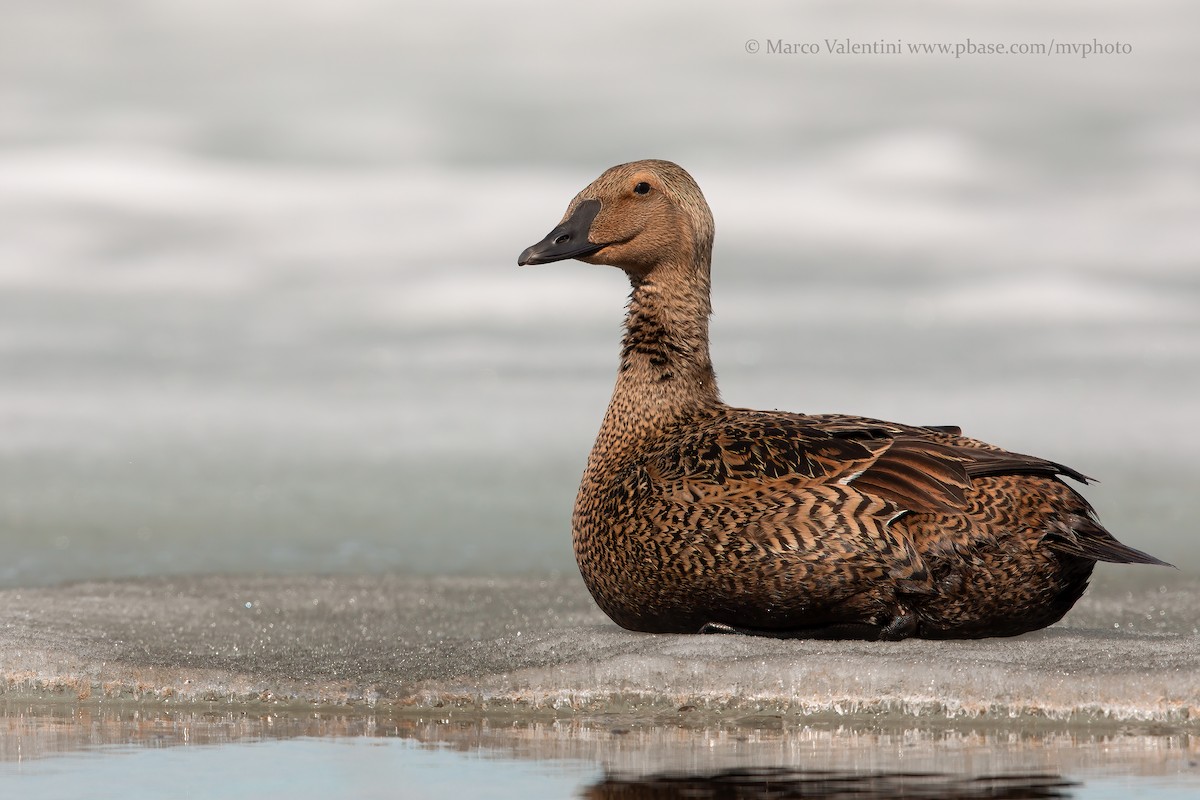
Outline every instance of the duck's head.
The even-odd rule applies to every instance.
[[[687,172],[671,161],[645,160],[613,166],[574,197],[560,223],[541,241],[525,249],[517,260],[519,265],[542,264],[573,258],[594,264],[606,264],[622,268],[633,278],[644,278],[665,264],[702,266],[706,277],[713,236],[713,221],[711,212],[698,186]]]

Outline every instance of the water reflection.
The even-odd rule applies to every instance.
[[[1070,789],[1080,785],[1055,774],[974,776],[933,773],[857,773],[833,771],[797,771],[784,768],[762,768],[729,770],[706,775],[662,775],[633,778],[610,777],[586,789],[583,796],[589,800],[732,800],[804,798],[859,800],[905,798],[909,800],[1041,800],[1072,797]]]
[[[83,754],[89,770],[100,764],[120,772],[124,761],[152,751],[177,753],[171,770],[185,762],[201,773],[248,757],[263,758],[263,745],[270,742],[271,758],[295,758],[299,769],[363,762],[389,779],[423,769],[426,774],[483,781],[463,796],[483,792],[489,780],[550,780],[573,787],[567,794],[584,798],[678,800],[761,798],[910,798],[988,800],[1028,798],[1090,798],[1095,780],[1117,780],[1148,789],[1150,796],[1183,796],[1200,789],[1200,738],[1181,730],[1090,730],[1076,727],[1040,728],[1034,723],[919,727],[912,721],[863,718],[785,720],[779,717],[699,718],[684,712],[651,720],[614,716],[588,718],[463,714],[446,707],[438,717],[368,709],[243,708],[176,709],[115,704],[17,703],[0,701],[0,776],[6,780],[44,772],[49,760],[75,776]],[[1162,781],[1185,788],[1183,795],[1162,795]],[[373,743],[392,755],[371,755]],[[237,745],[216,748],[194,745]]]

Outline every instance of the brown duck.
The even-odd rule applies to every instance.
[[[1037,629],[1058,621],[1083,593],[1095,562],[1167,564],[1117,541],[1100,525],[1088,503],[1061,479],[1089,480],[1072,468],[961,436],[959,428],[911,426],[852,416],[768,412],[728,407],[720,401],[709,351],[710,263],[714,226],[709,206],[690,174],[669,161],[650,160],[614,166],[573,198],[560,225],[518,257],[521,266],[573,259],[622,268],[632,284],[616,386],[591,454],[575,504],[572,541],[582,576],[600,608],[622,627],[645,632],[732,632],[765,636],[881,639],[1005,637]]]

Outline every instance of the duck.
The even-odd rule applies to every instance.
[[[959,427],[909,425],[844,414],[808,414],[735,408],[721,402],[709,346],[713,214],[700,188],[688,172],[669,160],[643,160],[610,167],[572,199],[558,225],[518,256],[520,267],[569,260],[621,268],[631,284],[614,390],[584,470],[572,517],[572,544],[582,579],[600,609],[624,629],[649,633],[719,633],[782,638],[897,640],[908,638],[961,639],[1020,635],[1058,622],[1081,597],[1097,562],[1172,565],[1120,542],[1100,524],[1092,507],[1066,480],[1086,484],[1092,479],[1061,463],[1010,451],[963,435]]]

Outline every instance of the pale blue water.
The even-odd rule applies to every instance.
[[[466,752],[420,746],[408,740],[368,738],[334,739],[312,738],[236,745],[157,748],[108,747],[31,762],[0,764],[0,792],[33,800],[48,800],[73,796],[86,784],[88,797],[133,800],[171,798],[230,800],[270,797],[322,800],[333,797],[426,799],[443,798],[547,798],[649,796],[685,798],[722,796],[720,773],[697,773],[688,787],[656,795],[606,794],[596,788],[607,777],[601,764],[578,759],[523,761],[485,750]],[[894,796],[884,790],[906,783],[933,788],[915,796],[932,798],[1003,797],[1016,799],[1053,797],[1080,800],[1121,800],[1134,796],[1152,796],[1161,800],[1192,800],[1200,790],[1200,776],[1138,777],[1099,775],[1026,778],[1011,773],[1004,783],[1037,787],[1048,782],[1058,784],[1050,794],[1029,790],[993,795],[955,791],[955,787],[972,787],[984,774],[940,775],[922,780],[885,771],[836,772],[833,786],[818,784],[800,797],[879,798]],[[780,797],[780,778],[743,787],[738,797]],[[689,773],[679,769],[667,773],[677,786]],[[808,766],[811,781],[819,775],[819,767]],[[636,784],[632,775],[617,780]]]
[[[465,753],[421,747],[404,740],[374,739],[300,739],[237,745],[145,749],[114,747],[22,764],[0,764],[0,790],[7,795],[39,800],[73,796],[85,780],[89,797],[133,800],[171,798],[238,800],[242,798],[289,797],[297,800],[345,797],[421,799],[487,797],[495,799],[577,797],[576,789],[596,779],[601,771],[596,765],[577,762],[534,762],[505,759],[489,753]]]

